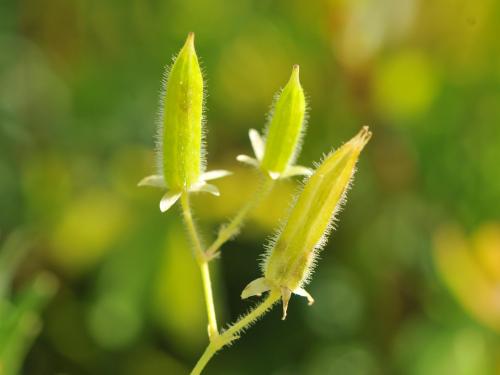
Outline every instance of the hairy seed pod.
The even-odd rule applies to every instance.
[[[162,161],[161,166],[166,186],[173,191],[183,191],[189,189],[192,184],[198,182],[204,166],[202,140],[203,132],[202,128],[203,118],[202,112],[203,100],[203,78],[194,46],[194,34],[190,32],[184,45],[175,60],[168,75],[163,102],[163,110],[161,122],[163,129],[161,140]]]
[[[294,65],[290,79],[277,98],[267,131],[265,142],[265,149],[261,165],[261,168],[271,173],[280,174],[284,173],[291,162],[292,164],[300,146],[300,140],[303,130],[306,111],[306,102],[304,92],[299,80],[299,65]]]
[[[312,297],[303,289],[303,285],[307,282],[314,264],[315,255],[325,243],[336,213],[341,205],[355,170],[355,166],[361,151],[372,136],[367,127],[364,127],[355,137],[334,152],[328,155],[308,180],[298,197],[282,230],[268,252],[263,264],[264,277],[253,281],[246,287],[242,294],[242,298],[246,298],[252,295],[259,295],[268,290],[277,290],[282,293],[284,317],[285,319],[288,302],[292,293],[306,297],[311,304],[313,301]]]
[[[312,175],[305,185],[295,204],[293,209],[271,253],[265,269],[265,277],[281,287],[287,287],[292,290],[299,286],[307,275],[313,256],[315,248],[322,245],[324,236],[350,182],[360,152],[368,140],[371,133],[365,128],[356,136],[336,151],[328,156]]]
[[[165,212],[177,202],[183,193],[206,192],[219,197],[219,191],[217,187],[206,182],[230,175],[230,171],[222,170],[214,170],[205,172],[205,157],[203,139],[203,108],[204,88],[201,70],[194,47],[194,34],[190,32],[183,47],[176,58],[164,81],[164,91],[161,98],[161,105],[158,140],[158,149],[159,173],[147,176],[138,183],[139,186],[148,186],[160,188],[167,190],[160,201],[160,211]]]

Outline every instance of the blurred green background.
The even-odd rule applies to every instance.
[[[0,336],[0,356],[21,359],[23,350],[8,354],[16,341],[27,351],[22,374],[186,374],[206,344],[206,321],[200,282],[177,208],[161,215],[158,208],[159,190],[136,188],[137,181],[154,171],[154,134],[161,78],[165,67],[181,47],[189,30],[194,32],[207,83],[208,168],[228,168],[236,173],[220,182],[221,198],[197,196],[193,206],[206,241],[212,240],[220,223],[232,216],[257,186],[256,173],[235,163],[236,154],[249,153],[248,128],[262,129],[274,93],[288,80],[292,64],[301,64],[301,80],[309,98],[310,117],[299,163],[309,165],[356,133],[362,125],[369,124],[375,135],[360,159],[358,175],[337,227],[323,253],[309,289],[317,302],[309,308],[301,298],[292,299],[287,320],[282,322],[277,307],[235,344],[214,357],[205,374],[342,375],[381,374],[448,375],[500,375],[500,3],[495,0],[282,0],[204,0],[3,0],[0,4],[0,244],[6,244],[0,254],[0,286],[13,274],[8,293],[0,292],[0,311],[15,311],[10,341]],[[219,322],[229,324],[253,303],[238,299],[243,286],[258,276],[259,256],[287,208],[298,181],[281,182],[270,198],[254,211],[240,238],[224,246],[222,259],[213,264]]]

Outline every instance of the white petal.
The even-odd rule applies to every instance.
[[[311,305],[314,303],[314,299],[313,298],[305,289],[301,288],[296,288],[293,292],[294,294],[307,298],[308,304]]]
[[[220,196],[220,193],[218,188],[214,185],[208,184],[204,184],[200,190],[202,192],[206,192],[211,194],[215,196]]]
[[[278,172],[276,172],[268,171],[269,175],[270,175],[271,179],[276,180],[280,178],[281,176],[282,175]]]
[[[282,174],[282,178],[290,177],[295,176],[301,175],[308,176],[312,175],[313,171],[312,169],[302,166],[296,165],[294,166],[289,166],[286,171]]]
[[[261,136],[258,131],[254,129],[250,129],[249,132],[249,136],[254,153],[258,161],[262,160],[264,153],[264,142]]]
[[[263,293],[270,290],[270,288],[265,278],[261,277],[261,278],[256,279],[249,283],[242,292],[241,295],[241,299],[245,299],[252,296],[259,296]]]
[[[138,186],[149,186],[156,187],[165,188],[166,186],[163,175],[151,175],[142,179],[138,184]]]
[[[211,170],[213,171],[209,171],[202,174],[201,179],[204,181],[208,181],[224,177],[232,174],[232,172],[225,170]]]
[[[167,192],[162,198],[160,202],[160,208],[161,212],[165,212],[180,198],[181,194],[182,193],[174,192]]]
[[[215,196],[219,196],[220,194],[219,190],[218,189],[215,185],[208,184],[204,182],[200,183],[199,183],[192,185],[192,187],[188,190],[191,192],[206,192],[211,194]]]
[[[202,187],[206,184],[206,182],[202,180],[201,180],[197,182],[193,184],[192,184],[188,190],[191,192],[199,192]]]
[[[238,155],[236,159],[237,159],[237,161],[250,165],[258,168],[259,166],[259,162],[255,159],[246,155]]]

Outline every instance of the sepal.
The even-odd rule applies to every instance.
[[[296,176],[311,176],[313,172],[313,170],[307,167],[302,166],[298,165],[293,165],[295,166],[289,166],[285,172],[281,175],[281,178],[286,178]]]
[[[215,185],[209,184],[208,184],[203,181],[194,185],[193,186],[189,191],[190,192],[204,192],[209,193],[215,196],[220,196],[220,194],[219,190]]]
[[[283,308],[283,313],[282,320],[286,320],[287,314],[288,304],[292,294],[294,294],[306,298],[309,306],[313,304],[314,300],[312,296],[304,289],[299,287],[292,291],[289,289],[285,287],[281,287],[281,292]]]
[[[269,291],[270,287],[264,277],[263,277],[256,279],[249,283],[242,292],[241,294],[241,298],[244,299],[254,296],[260,296],[265,292]]]
[[[260,162],[262,159],[264,154],[265,148],[265,144],[263,139],[258,131],[254,129],[250,129],[249,132],[249,136],[250,140],[256,159]]]
[[[176,203],[176,201],[180,198],[181,194],[182,193],[178,192],[167,191],[164,195],[160,201],[160,202],[159,206],[162,213],[167,211],[172,205]]]
[[[249,156],[245,155],[238,155],[236,158],[236,160],[245,164],[252,166],[256,168],[259,168],[259,164],[258,160]]]
[[[204,172],[201,176],[201,180],[206,181],[208,181],[225,177],[233,174],[232,173],[232,172],[225,170],[211,170],[213,171]]]
[[[148,186],[152,187],[165,188],[166,186],[165,181],[163,175],[151,175],[142,179],[138,184],[138,186]]]

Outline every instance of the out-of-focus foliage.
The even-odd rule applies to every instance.
[[[31,227],[33,249],[16,268],[12,295],[20,297],[38,272],[49,269],[59,280],[60,288],[35,325],[42,330],[28,353],[23,372],[29,374],[186,374],[205,344],[206,326],[198,277],[176,208],[161,216],[157,208],[158,190],[135,188],[141,177],[155,172],[154,133],[162,71],[190,31],[194,31],[207,85],[208,167],[230,169],[236,173],[220,182],[221,198],[199,196],[192,202],[207,244],[221,221],[228,219],[256,188],[255,172],[237,165],[234,156],[251,152],[247,139],[248,128],[262,129],[275,90],[287,80],[292,64],[301,64],[301,82],[308,97],[310,119],[299,164],[308,165],[367,123],[375,135],[360,160],[361,169],[337,228],[321,257],[322,264],[308,290],[317,300],[311,308],[299,303],[291,305],[286,322],[280,322],[278,308],[255,327],[235,346],[217,356],[207,368],[206,374],[424,374],[495,375],[500,373],[500,245],[498,224],[500,220],[500,52],[500,2],[493,0],[320,0],[316,1],[134,0],[9,0],[0,2],[0,233],[2,241],[18,227]],[[254,212],[238,240],[226,244],[216,265],[216,296],[222,326],[249,308],[238,296],[246,283],[259,276],[258,266],[263,244],[287,211],[295,182],[280,182],[270,197]]]
[[[498,285],[500,281],[500,232],[499,223],[482,225],[473,236],[472,242],[470,245],[457,228],[443,228],[436,234],[435,245],[435,261],[444,280],[463,305],[475,318],[495,331],[500,333],[500,303],[498,291]]]
[[[19,264],[31,245],[24,232],[16,232],[6,239],[1,249],[0,256],[0,373],[4,375],[15,375],[21,371],[26,355],[30,349],[31,345],[41,330],[42,324],[40,316],[40,312],[54,294],[57,288],[57,283],[52,275],[46,272],[40,272],[29,281],[27,286],[23,286],[21,291],[15,295],[12,291],[13,277]]]

